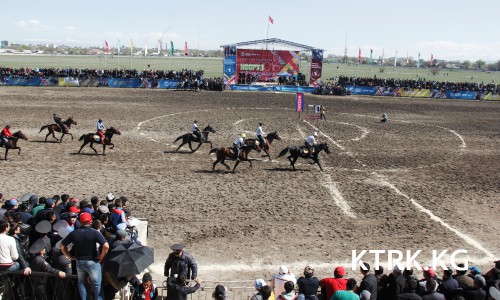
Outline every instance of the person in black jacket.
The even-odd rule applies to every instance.
[[[184,251],[184,244],[175,244],[170,247],[174,252],[170,253],[165,263],[164,270],[164,276],[168,277],[172,277],[175,275],[183,275],[185,278],[193,280],[197,278],[197,265],[194,258],[191,254]]]
[[[194,293],[200,287],[200,283],[199,279],[195,279],[196,285],[190,288],[187,283],[185,275],[179,275],[176,277],[169,277],[167,280],[167,300],[186,300],[188,294]]]

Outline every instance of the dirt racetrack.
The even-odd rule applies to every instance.
[[[1,160],[2,193],[10,198],[28,192],[49,195],[67,193],[81,199],[97,194],[102,199],[107,191],[128,196],[133,215],[149,219],[149,242],[156,250],[156,263],[153,269],[161,277],[163,264],[171,243],[183,241],[198,261],[201,279],[253,279],[275,273],[279,264],[286,264],[298,275],[308,263],[317,268],[317,277],[329,276],[334,265],[341,262],[350,268],[351,250],[375,249],[422,250],[418,261],[429,264],[432,250],[467,250],[470,262],[486,267],[492,267],[492,260],[500,258],[498,233],[500,229],[500,102],[361,97],[329,97],[306,95],[306,104],[325,104],[327,121],[303,120],[294,110],[295,94],[228,92],[185,92],[157,90],[86,88],[32,88],[0,87],[1,125],[10,124],[14,132],[20,129],[28,135],[29,141],[19,141],[23,153],[10,152],[8,161]],[[259,153],[251,152],[250,156],[258,159],[250,170],[248,163],[242,162],[234,175],[219,164],[212,173],[213,155],[208,154],[210,147],[206,144],[192,155],[186,146],[176,153],[175,138],[189,131],[193,119],[198,119],[201,128],[210,125],[218,132],[209,134],[214,147],[230,146],[238,134],[244,132],[253,137],[258,122],[263,122],[265,133],[277,130],[282,140],[273,142],[271,149],[273,161],[262,159]],[[286,157],[276,158],[279,151],[289,146],[302,145],[305,136],[318,130],[320,142],[328,142],[332,154],[319,154],[325,172],[301,159],[294,173]],[[113,138],[115,149],[107,151],[108,156],[96,155],[87,147],[77,156],[80,135],[94,131],[97,118],[103,118],[105,125],[117,127],[122,134]],[[43,143],[46,132],[39,133],[40,126],[51,124],[53,112],[65,118],[72,115],[79,124],[72,129],[74,142],[67,135],[62,143]],[[383,112],[388,114],[389,122],[383,125],[379,120]],[[373,262],[373,256],[366,255],[367,260]]]

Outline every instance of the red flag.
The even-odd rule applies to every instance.
[[[105,45],[104,52],[107,53],[108,53],[108,51],[109,49],[107,40],[105,40]]]
[[[187,42],[185,42],[184,55],[187,56],[188,56],[188,47]]]
[[[431,67],[433,63],[433,55],[431,52],[430,65]]]
[[[272,24],[273,24],[273,20],[274,21],[272,17],[270,15],[268,21]]]
[[[358,63],[362,62],[361,61],[362,53],[361,55],[361,50],[359,47],[358,59]]]

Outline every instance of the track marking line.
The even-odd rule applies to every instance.
[[[327,188],[335,203],[342,211],[343,213],[349,217],[353,218],[357,218],[355,214],[352,210],[347,201],[345,201],[337,187],[336,184],[332,179],[330,174],[324,174],[325,179],[326,178],[325,182],[322,183],[323,186]]]

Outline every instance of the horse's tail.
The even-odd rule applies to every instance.
[[[83,140],[84,139],[86,135],[82,135],[79,139],[79,141]]]
[[[209,154],[215,153],[219,148],[212,148],[209,152]]]
[[[42,126],[39,132],[40,133],[45,129],[49,127],[51,125],[44,125],[46,126]]]
[[[185,136],[183,135],[179,136],[173,143],[174,144],[179,140],[183,138]]]
[[[288,147],[284,149],[283,149],[278,156],[279,157],[283,156],[284,155],[289,151],[289,147]]]

